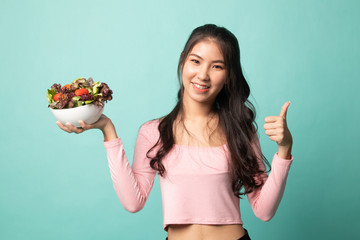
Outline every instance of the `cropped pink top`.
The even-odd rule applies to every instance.
[[[228,168],[229,151],[226,145],[215,147],[198,147],[179,145],[175,145],[162,161],[167,172],[163,177],[159,176],[162,197],[163,211],[163,226],[166,231],[169,224],[209,224],[213,225],[242,224],[239,203],[239,199],[233,193]],[[136,142],[133,162],[131,168],[125,154],[122,142],[120,138],[104,142],[113,184],[118,197],[125,209],[131,212],[137,212],[143,208],[151,190],[157,172],[150,167],[150,160],[146,155],[148,151],[157,141],[159,137],[158,126],[160,120],[152,120],[141,126]],[[267,221],[273,217],[280,203],[284,190],[288,173],[293,157],[289,160],[283,159],[275,154],[272,161],[272,170],[269,175],[265,173],[257,177],[266,180],[264,185],[259,189],[247,195],[250,204],[256,216],[262,220]],[[264,163],[259,161],[261,168],[265,169]],[[153,149],[151,157],[156,153],[157,149]],[[254,144],[259,144],[258,137]]]

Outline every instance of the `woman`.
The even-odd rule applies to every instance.
[[[222,240],[250,239],[241,219],[239,201],[241,195],[246,195],[256,216],[266,222],[274,216],[283,194],[289,169],[293,159],[291,154],[292,138],[286,124],[286,114],[289,102],[285,103],[281,110],[280,116],[272,116],[265,118],[264,129],[269,138],[277,143],[279,148],[272,161],[272,172],[267,176],[264,162],[269,164],[261,152],[255,120],[255,109],[248,99],[250,89],[242,73],[240,62],[240,51],[236,37],[226,29],[212,24],[208,24],[195,29],[190,36],[180,57],[178,68],[180,87],[177,104],[173,110],[163,118],[150,121],[142,125],[139,131],[135,147],[134,160],[131,168],[124,152],[122,143],[111,120],[104,115],[92,126],[81,121],[81,128],[77,128],[69,124],[65,126],[58,122],[59,127],[65,131],[78,133],[94,128],[102,130],[114,187],[119,198],[125,209],[131,212],[137,212],[143,208],[152,186],[156,173],[159,174],[162,195],[164,228],[168,233],[168,239],[173,240],[192,239]]]

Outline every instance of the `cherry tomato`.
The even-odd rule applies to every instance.
[[[67,88],[68,89],[72,88],[70,86],[70,84],[67,84],[63,86],[62,89]]]
[[[63,99],[64,99],[64,95],[62,93],[58,93],[54,95],[53,99],[56,101],[58,101],[60,97]]]
[[[76,90],[75,93],[76,96],[79,96],[88,94],[89,92],[86,88],[83,88]]]

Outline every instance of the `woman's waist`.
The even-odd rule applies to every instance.
[[[224,178],[227,178],[222,174],[218,174],[216,175],[208,176],[204,179],[200,177],[186,176],[169,176],[169,178],[160,180],[163,209],[164,218],[170,220],[187,219],[206,220],[229,219],[240,218],[239,198],[235,196],[230,183],[225,182]]]
[[[242,226],[242,224],[234,224],[218,225],[196,224],[171,224],[167,226],[168,236],[168,240],[181,240],[185,239],[190,240],[216,240],[220,239],[225,240],[231,240],[238,239],[247,233]]]

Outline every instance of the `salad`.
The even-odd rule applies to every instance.
[[[106,83],[94,82],[91,77],[86,80],[85,78],[79,78],[74,80],[71,84],[67,84],[63,86],[59,84],[53,84],[50,89],[47,90],[47,98],[49,102],[48,108],[56,109],[64,109],[73,108],[89,104],[93,104],[99,106],[104,106],[105,102],[112,100],[112,91]]]

